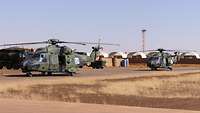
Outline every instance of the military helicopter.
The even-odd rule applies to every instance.
[[[177,51],[173,50],[172,50],[159,49],[155,51],[153,50],[155,52],[150,52],[147,56],[147,65],[150,69],[151,67],[151,70],[157,70],[158,68],[162,68],[170,70],[172,70],[172,65],[177,62],[178,58],[179,55]],[[174,52],[174,54],[173,55],[168,52]]]
[[[119,44],[103,43],[101,43],[101,38],[100,40],[99,38],[98,43],[93,43],[83,42],[86,44],[90,44],[95,45],[97,44],[97,46],[92,47],[92,51],[90,55],[88,57],[87,53],[83,52],[75,52],[75,56],[79,58],[80,60],[79,68],[80,67],[82,68],[84,66],[92,67],[94,69],[103,69],[106,63],[104,60],[103,62],[99,56],[100,56],[100,50],[101,50],[104,48],[100,46],[103,45],[116,46],[120,46]]]
[[[32,76],[32,72],[37,71],[35,72],[40,72],[44,75],[46,74],[50,75],[53,73],[65,73],[72,76],[78,69],[79,67],[80,61],[78,57],[76,57],[75,52],[70,48],[66,46],[60,46],[57,44],[76,44],[81,45],[92,44],[96,44],[98,43],[80,42],[71,42],[61,41],[57,39],[50,39],[47,41],[36,42],[26,43],[6,44],[0,45],[1,46],[15,46],[24,45],[43,44],[49,44],[45,47],[39,48],[34,51],[33,55],[26,56],[21,65],[22,72],[29,76]],[[97,55],[92,53],[91,56],[92,57],[96,57],[92,55]]]

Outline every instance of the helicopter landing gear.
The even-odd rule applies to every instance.
[[[73,76],[74,73],[72,72],[66,71],[66,73],[65,71],[66,75],[71,76]]]
[[[173,70],[172,67],[168,67],[168,68],[171,72]]]
[[[74,73],[70,72],[67,72],[67,75],[72,76],[73,76]]]
[[[47,75],[50,76],[52,75],[52,72],[47,72]]]
[[[104,67],[103,61],[96,61],[91,63],[91,67],[94,69],[103,69]]]
[[[157,71],[157,68],[151,68],[152,71]]]
[[[67,73],[70,75],[68,76],[73,76],[73,73],[71,72]]]
[[[41,75],[45,75],[46,73],[45,72],[41,72]]]
[[[27,72],[26,74],[28,77],[32,77],[32,73],[31,72]]]

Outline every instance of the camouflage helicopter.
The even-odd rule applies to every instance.
[[[78,57],[76,57],[75,51],[74,51],[70,48],[66,46],[60,46],[57,44],[76,44],[81,45],[92,44],[96,44],[98,43],[79,42],[72,42],[60,41],[57,39],[50,39],[47,41],[36,42],[26,43],[6,44],[0,45],[1,46],[14,46],[23,45],[42,44],[49,44],[45,47],[36,49],[32,55],[27,55],[24,59],[21,65],[22,72],[29,76],[32,76],[32,72],[37,71],[35,72],[40,72],[44,75],[46,74],[50,75],[53,73],[65,73],[72,76],[78,69],[79,68],[80,60]],[[93,54],[92,52],[91,57],[94,57]]]
[[[179,55],[177,51],[173,50],[157,49],[159,50],[153,51],[155,52],[150,52],[147,56],[147,65],[150,69],[151,67],[151,70],[157,70],[158,68],[162,68],[170,70],[172,70],[172,65],[177,62]],[[168,52],[174,52],[174,54],[173,55]]]
[[[92,47],[92,51],[90,55],[88,57],[87,53],[83,52],[75,52],[75,56],[79,58],[80,60],[80,62],[79,67],[81,68],[86,65],[86,66],[91,67],[94,69],[103,69],[106,63],[104,60],[103,62],[99,56],[100,56],[100,50],[101,50],[104,48],[100,46],[102,45],[117,46],[119,46],[119,44],[103,43],[102,44],[100,39],[99,39],[98,43],[93,43],[83,42],[86,44],[90,44],[95,45],[97,44],[97,46]]]

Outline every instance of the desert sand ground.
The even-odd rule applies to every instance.
[[[135,107],[121,106],[105,105],[91,104],[73,103],[60,102],[38,101],[17,100],[4,99],[0,99],[0,105],[1,113],[198,113],[197,111],[179,110],[165,109],[151,108]]]
[[[12,113],[16,112],[25,113],[27,111],[31,113],[39,112],[43,113],[64,112],[76,113],[81,112],[81,113],[88,112],[100,113],[121,112],[132,112],[165,113],[165,112],[172,113],[178,112],[183,113],[188,113],[194,111],[200,111],[200,66],[178,66],[172,71],[166,71],[162,70],[158,71],[151,71],[146,68],[139,68],[135,67],[127,68],[107,68],[102,70],[82,69],[73,77],[68,76],[61,74],[56,74],[52,76],[42,76],[37,73],[35,73],[33,77],[27,77],[18,70],[16,71],[0,70],[0,98],[5,98],[0,100],[0,107],[1,111]],[[91,103],[89,104],[82,104],[84,103]]]

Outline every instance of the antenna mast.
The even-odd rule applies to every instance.
[[[143,53],[145,50],[145,46],[146,48],[145,41],[145,32],[148,30],[144,29],[140,31],[142,31],[142,47]]]

